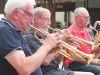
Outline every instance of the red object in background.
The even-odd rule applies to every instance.
[[[100,42],[94,49],[91,53],[95,53],[100,52]]]

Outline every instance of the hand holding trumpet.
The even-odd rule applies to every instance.
[[[44,39],[43,45],[47,45],[45,46],[48,47],[50,50],[59,44],[60,44],[61,41],[59,40],[60,38],[60,34],[58,33],[54,33],[47,35],[47,36],[45,40]]]
[[[57,29],[54,29],[50,27],[48,28],[54,31],[52,32],[57,32],[61,35],[59,37],[61,38],[59,39],[67,42],[74,42],[73,38],[72,40],[71,32],[67,29],[65,29],[61,30],[56,28]]]
[[[64,30],[60,30],[59,32],[62,36],[61,35],[61,40],[67,40],[65,39],[70,40],[71,38],[70,34],[71,35],[70,31],[66,30],[68,29],[62,29]]]

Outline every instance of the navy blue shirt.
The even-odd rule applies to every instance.
[[[5,19],[2,18],[0,21],[0,75],[19,75],[17,71],[15,70],[11,64],[9,64],[9,63],[5,58],[8,54],[9,56],[9,52],[10,54],[14,49],[19,50],[23,50],[26,56],[28,56],[32,55],[32,53],[29,48],[26,42],[26,41],[22,36],[21,32],[18,28],[14,27],[16,26],[14,25],[10,22]],[[37,73],[41,70],[38,69],[34,72],[30,74],[33,75],[37,75]],[[34,61],[33,63],[35,63]]]

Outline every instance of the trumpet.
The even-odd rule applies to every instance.
[[[92,50],[93,50],[95,46],[95,42],[90,42],[85,40],[73,35],[70,35],[74,40],[79,42],[84,43],[90,46]],[[60,29],[54,29],[50,27],[48,27],[54,31],[60,31]],[[78,47],[80,46],[76,43],[74,44],[78,45]],[[96,31],[96,30],[95,29],[95,31]],[[78,40],[75,40],[76,39]]]
[[[75,54],[79,54],[81,56],[85,59],[86,59],[87,62],[85,63],[88,65],[94,56],[94,54],[90,54],[90,55],[82,52],[78,50],[72,46],[71,46],[67,43],[63,41],[61,41],[61,46],[67,49]],[[47,32],[42,29],[38,29],[35,27],[31,25],[30,26],[35,29],[35,31],[34,35],[39,41],[43,43],[44,41],[44,39],[41,39],[37,38],[36,33],[36,31],[38,31],[42,33],[47,36],[47,35],[51,34]],[[55,51],[57,51],[64,56],[73,61],[76,60],[69,55],[71,54],[69,54],[65,51],[59,48],[57,48],[57,50]]]
[[[94,48],[98,43],[100,39],[99,40],[100,35],[98,34],[100,34],[96,29],[91,26],[88,27],[96,31],[98,33],[96,33],[94,42],[87,41],[76,36],[72,35],[70,35],[72,38],[77,41],[78,40],[78,42],[84,43],[90,46],[91,50],[95,49]],[[100,55],[100,53],[94,53],[94,58],[98,58]],[[48,27],[54,31],[60,31],[60,29],[54,29],[50,27]],[[77,47],[80,47],[77,43],[75,43]],[[78,45],[79,46],[77,46],[77,45]],[[76,40],[76,39],[77,39],[77,40]]]

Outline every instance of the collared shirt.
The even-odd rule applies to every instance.
[[[5,19],[1,19],[0,22],[0,75],[20,75],[18,73],[13,67],[13,66],[4,58],[12,52],[12,51],[17,50],[23,50],[26,56],[26,57],[31,55],[32,53],[29,48],[29,47],[26,42],[22,35],[20,30],[14,25],[10,22]],[[31,73],[31,75],[36,75],[36,73],[37,69],[35,72]]]
[[[63,75],[68,73],[70,72],[65,70],[59,69],[57,61],[56,62],[55,57],[50,63],[48,66],[42,65],[41,66],[41,70],[42,68],[43,75]],[[34,37],[34,32],[32,28],[31,28],[29,33],[28,33],[23,37],[25,37],[30,48],[33,53],[37,51],[38,49],[42,44],[41,42]],[[42,36],[42,37],[38,35],[37,36],[39,38],[41,38],[45,39],[45,36]]]
[[[83,31],[79,31],[75,26],[73,23],[69,28],[68,27],[69,32],[70,30],[73,35],[83,39],[87,41],[91,41],[90,35],[89,34],[87,30],[87,29],[84,28]],[[90,54],[91,54],[91,50],[90,46],[84,43],[80,43],[82,42],[78,43],[80,46],[80,48],[76,48],[79,50],[85,53]],[[66,58],[64,58],[67,66],[69,66],[69,63],[73,62],[72,61]],[[76,40],[77,40],[77,39],[76,38]]]

